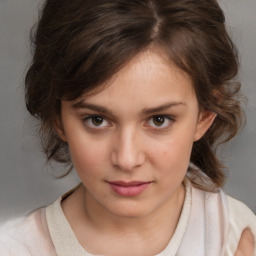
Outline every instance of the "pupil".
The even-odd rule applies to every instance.
[[[163,118],[165,117],[158,116],[156,118],[155,116],[153,120],[155,125],[159,126],[163,124],[165,119]]]
[[[101,125],[103,121],[103,118],[99,117],[95,116],[97,117],[93,117],[92,120],[93,124],[97,126],[97,125]]]

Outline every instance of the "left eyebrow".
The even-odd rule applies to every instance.
[[[171,103],[167,103],[156,107],[150,108],[144,108],[142,111],[143,114],[149,114],[157,112],[160,112],[166,110],[170,108],[181,106],[186,106],[186,104],[182,102],[169,102]]]

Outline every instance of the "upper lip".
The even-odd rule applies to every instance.
[[[128,182],[124,181],[109,181],[111,182],[107,182],[114,185],[127,187],[132,186],[137,186],[149,183],[152,183],[149,181],[132,181]]]

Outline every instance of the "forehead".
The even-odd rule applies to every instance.
[[[189,102],[192,98],[194,100],[195,95],[191,79],[190,79],[189,75],[177,67],[174,63],[170,61],[160,52],[148,50],[137,55],[109,80],[90,95],[83,95],[79,100],[84,100],[98,104],[105,104],[110,107],[119,108],[124,104],[128,104],[129,103],[135,105],[135,101],[139,107],[150,105],[164,104],[162,102],[179,101]]]

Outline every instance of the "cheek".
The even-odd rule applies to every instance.
[[[97,170],[101,170],[103,166],[106,166],[106,159],[108,159],[108,156],[107,147],[103,145],[103,142],[92,141],[88,138],[86,138],[82,140],[76,140],[70,141],[69,146],[71,157],[75,168],[79,176],[97,173]]]
[[[190,158],[193,142],[192,136],[181,136],[175,135],[167,141],[163,142],[156,143],[152,148],[152,152],[153,162],[162,168],[158,169],[168,174],[170,173],[179,175],[181,173],[186,173],[189,164]]]

